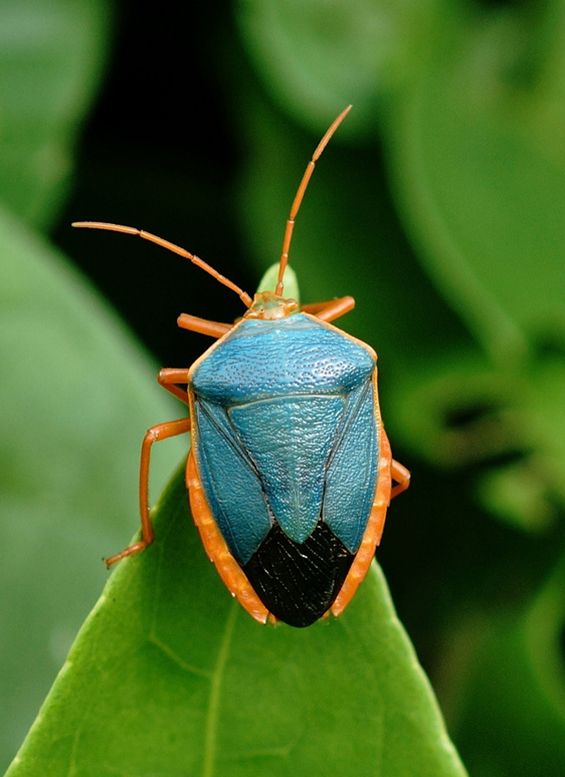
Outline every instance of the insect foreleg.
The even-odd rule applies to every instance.
[[[343,297],[323,302],[311,303],[301,306],[302,312],[308,313],[314,315],[322,321],[330,322],[339,318],[352,310],[355,306],[355,301],[353,297],[349,296]]]

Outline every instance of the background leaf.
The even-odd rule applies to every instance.
[[[0,133],[0,199],[27,222],[39,227],[48,226],[55,216],[68,189],[72,172],[74,146],[80,124],[101,75],[110,34],[109,25],[111,13],[110,5],[104,0],[4,0],[0,5]]]
[[[563,683],[557,681],[562,675],[561,639],[565,613],[563,592],[565,585],[565,565],[562,558],[555,566],[537,595],[523,610],[492,623],[467,623],[467,639],[470,627],[474,632],[475,649],[468,654],[469,662],[459,666],[458,689],[454,713],[454,726],[464,749],[473,754],[480,774],[497,773],[500,749],[504,749],[508,772],[519,777],[529,777],[532,773],[532,758],[536,758],[536,770],[541,774],[560,774],[565,760],[565,695]],[[514,672],[519,672],[520,684],[514,681]]]
[[[438,286],[459,310],[487,353],[500,361],[521,355],[528,346],[526,337],[559,332],[565,323],[563,263],[565,255],[565,229],[558,204],[565,199],[565,155],[554,139],[564,134],[565,111],[551,110],[552,98],[543,93],[550,76],[544,72],[545,60],[551,58],[551,46],[536,58],[526,50],[526,28],[530,29],[542,14],[539,6],[536,12],[498,14],[489,19],[482,17],[438,48],[434,62],[399,100],[397,120],[390,123],[389,143],[392,156],[391,171],[407,222],[422,250],[421,257]],[[562,28],[557,27],[552,35],[561,47]],[[559,79],[559,67],[552,67],[551,75]]]
[[[46,245],[7,214],[9,209],[34,227],[44,227],[56,217],[70,184],[76,136],[103,70],[111,20],[108,3],[98,0],[32,0],[21,3],[9,0],[0,5],[0,235],[2,262],[0,266],[0,352],[5,371],[0,389],[2,407],[6,409],[0,453],[0,479],[3,497],[0,509],[5,555],[2,567],[2,585],[6,595],[1,617],[2,632],[0,688],[5,707],[11,711],[0,732],[0,766],[6,765],[23,736],[103,578],[102,569],[83,571],[81,562],[98,545],[98,511],[110,517],[111,494],[98,486],[94,498],[86,500],[94,479],[102,479],[106,489],[119,474],[112,466],[106,472],[99,456],[91,457],[93,448],[103,449],[103,430],[110,434],[110,417],[117,421],[125,399],[98,385],[105,371],[100,369],[100,354],[112,354],[105,366],[119,360],[120,334],[108,349],[92,325],[101,308]],[[90,515],[91,525],[77,525],[77,514]],[[139,369],[140,356],[128,357],[134,371]],[[124,455],[124,448],[115,445],[116,456]],[[151,403],[146,398],[146,407],[136,418],[141,419]],[[107,522],[107,536],[116,535]],[[124,410],[124,419],[137,413]]]
[[[286,107],[298,121],[316,128],[334,114],[338,105],[354,104],[355,111],[340,132],[347,138],[352,134],[369,134],[384,98],[419,66],[421,58],[433,39],[436,17],[446,9],[443,0],[427,0],[423,2],[356,0],[346,5],[315,0],[304,2],[291,0],[282,4],[273,1],[239,0],[236,17],[245,47],[258,72],[278,102]]]

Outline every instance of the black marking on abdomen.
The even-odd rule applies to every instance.
[[[250,560],[242,567],[256,593],[271,613],[280,620],[292,626],[303,627],[310,625],[320,618],[332,605],[340,590],[353,561],[354,556],[321,520],[304,543],[295,542],[284,533],[279,525],[275,524]]]

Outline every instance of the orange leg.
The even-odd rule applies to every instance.
[[[188,385],[188,369],[178,368],[164,368],[159,371],[158,381],[161,386],[178,398],[184,403],[188,405],[188,395],[186,390],[179,387],[179,385]]]
[[[180,328],[210,336],[217,339],[221,337],[231,329],[234,325],[204,319],[184,313],[181,313],[177,320],[177,324]]]
[[[314,315],[321,320],[329,322],[333,321],[351,311],[355,306],[355,299],[349,295],[338,299],[315,303],[311,303],[301,306],[301,311]]]
[[[148,489],[150,457],[151,448],[154,443],[190,431],[190,418],[184,418],[178,420],[161,423],[150,428],[146,433],[142,443],[140,467],[139,497],[142,539],[126,548],[120,552],[106,559],[105,563],[109,567],[125,557],[133,555],[143,550],[154,541],[154,533],[150,516],[149,498]]]
[[[391,466],[391,473],[392,479],[396,481],[397,485],[393,486],[391,490],[391,498],[393,498],[407,489],[410,484],[410,473],[408,469],[393,458]]]

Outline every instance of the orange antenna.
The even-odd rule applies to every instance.
[[[187,259],[213,277],[220,283],[238,294],[243,303],[247,308],[251,307],[252,303],[251,297],[239,287],[197,256],[178,246],[164,239],[149,232],[135,228],[111,223],[90,221],[72,222],[72,227],[96,229],[117,232],[140,237],[143,239],[156,244]]]
[[[295,196],[286,225],[283,241],[282,250],[279,265],[278,282],[275,290],[275,294],[281,296],[283,291],[283,278],[288,262],[289,251],[295,223],[295,220],[299,210],[307,187],[315,167],[317,161],[321,155],[332,136],[351,109],[353,105],[348,105],[337,117],[332,123],[324,135],[314,152],[310,161],[307,166]]]

